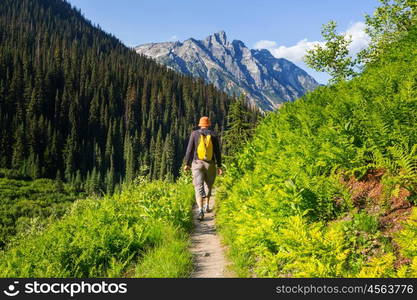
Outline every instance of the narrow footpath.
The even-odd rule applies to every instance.
[[[196,205],[193,209],[194,231],[191,237],[191,242],[192,242],[190,250],[193,254],[194,260],[194,270],[190,277],[195,278],[217,278],[232,277],[230,273],[227,269],[228,264],[224,254],[224,249],[220,242],[220,240],[216,230],[214,212],[213,212],[215,196],[213,196],[210,201],[210,207],[212,210],[210,213],[206,213],[203,221],[199,221],[197,218],[198,214],[198,208]]]

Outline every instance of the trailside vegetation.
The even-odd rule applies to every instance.
[[[188,233],[192,226],[191,205],[194,201],[193,188],[185,177],[174,183],[155,181],[149,182],[142,178],[138,178],[133,183],[124,186],[123,191],[112,196],[96,197],[76,201],[59,221],[50,224],[41,230],[31,230],[30,234],[14,239],[0,254],[0,277],[169,277],[188,277],[192,269],[191,255],[188,251]]]
[[[239,276],[272,277],[417,277],[417,253],[415,243],[417,228],[417,80],[417,27],[413,26],[397,41],[392,41],[379,56],[367,64],[362,74],[351,80],[320,88],[293,103],[285,104],[278,112],[268,114],[257,128],[253,138],[237,156],[235,164],[229,166],[216,196],[218,200],[218,225],[230,249],[229,253]]]
[[[64,215],[66,211],[73,201],[85,197],[83,192],[78,191],[70,185],[59,180],[45,179],[40,179],[32,180],[22,175],[15,171],[0,169],[0,249],[4,247],[15,235],[29,234],[29,232],[35,228],[38,230],[45,227],[45,225],[58,219]]]

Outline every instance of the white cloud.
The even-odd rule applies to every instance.
[[[264,48],[269,50],[275,57],[280,58],[285,58],[291,61],[296,62],[302,62],[302,57],[306,54],[307,50],[311,49],[317,44],[321,44],[320,42],[314,41],[314,42],[303,39],[296,44],[292,46],[278,46],[276,42],[272,41],[264,40],[258,41],[253,48],[260,49]]]
[[[366,25],[362,22],[357,22],[353,24],[346,30],[345,34],[349,36],[351,36],[352,42],[349,49],[353,55],[354,54],[355,54],[362,50],[368,46],[370,41],[370,38],[365,31],[365,27]]]
[[[259,49],[268,49],[275,48],[277,47],[277,43],[274,41],[264,40],[260,40],[262,41],[258,41],[255,45],[254,48]]]
[[[171,41],[177,41],[178,39],[177,35],[172,35],[170,38]]]
[[[302,62],[304,57],[308,50],[312,49],[316,44],[323,45],[325,42],[317,41],[310,41],[307,39],[302,39],[294,45],[290,46],[283,46],[285,45],[278,46],[277,42],[268,40],[262,40],[257,42],[254,46],[255,49],[268,49],[275,57],[280,58],[285,58],[293,62],[298,63]],[[365,32],[365,24],[362,22],[356,22],[351,25],[344,33],[351,36],[352,42],[350,48],[351,54],[355,54],[366,47],[369,42],[369,36]]]

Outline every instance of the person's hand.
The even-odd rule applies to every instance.
[[[217,171],[218,175],[222,175],[223,174],[223,170],[220,168],[218,168]]]
[[[184,167],[184,171],[189,171],[190,170],[190,166],[186,165]]]

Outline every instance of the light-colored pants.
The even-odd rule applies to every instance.
[[[210,197],[212,188],[215,180],[216,174],[216,166],[214,162],[208,162],[200,160],[194,160],[191,167],[193,178],[193,183],[195,191],[196,200],[203,198]]]

